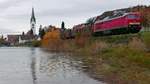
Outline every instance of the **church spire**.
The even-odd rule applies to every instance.
[[[34,12],[34,8],[32,8],[32,10],[31,21],[29,22],[35,22],[36,24],[36,20]]]
[[[36,35],[36,20],[34,12],[34,8],[32,8],[32,12],[30,22],[32,32],[33,30],[33,35]]]

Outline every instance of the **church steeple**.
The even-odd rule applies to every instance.
[[[32,12],[30,21],[31,29],[32,30],[34,35],[36,35],[36,20],[34,12],[34,8],[32,8]]]
[[[29,22],[35,22],[36,24],[36,20],[34,12],[34,8],[32,8],[32,10],[31,21]]]

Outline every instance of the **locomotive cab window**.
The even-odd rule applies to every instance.
[[[141,18],[137,15],[133,15],[131,14],[127,16],[127,19],[138,19]]]

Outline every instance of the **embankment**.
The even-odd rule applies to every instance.
[[[51,35],[52,33],[47,34],[45,38],[42,42],[42,45],[50,50],[55,51],[68,52],[68,51],[73,53],[73,56],[77,56],[81,58],[82,58],[83,64],[88,67],[83,67],[83,71],[84,69],[89,75],[90,76],[97,79],[105,81],[111,84],[149,84],[150,82],[150,32],[144,32],[136,34],[118,35],[113,36],[97,37],[86,37],[81,35],[74,39],[70,40],[62,40],[58,37],[60,33],[54,34],[56,35]]]

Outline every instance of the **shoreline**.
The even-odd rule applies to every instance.
[[[88,67],[83,67],[83,68],[91,77],[108,83],[109,84],[149,84],[150,80],[150,52],[149,52],[145,50],[150,48],[149,45],[150,40],[149,36],[150,34],[149,32],[147,33],[132,34],[126,35],[117,35],[106,37],[90,37],[88,38],[84,37],[80,37],[76,39],[70,40],[64,40],[66,41],[58,40],[56,39],[53,44],[53,40],[49,41],[52,42],[45,48],[48,48],[49,52],[53,49],[53,51],[57,51],[65,53],[69,52],[72,53],[72,56],[76,56],[82,59],[83,64]],[[57,44],[56,41],[60,41]]]

